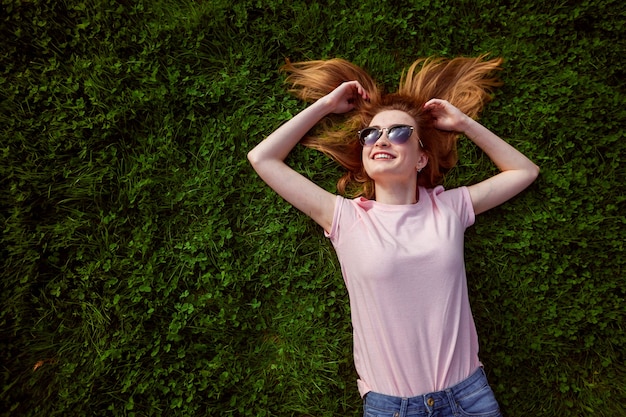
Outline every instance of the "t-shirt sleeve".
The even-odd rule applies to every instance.
[[[330,231],[324,231],[325,236],[332,241],[336,239],[338,233],[339,223],[341,215],[342,208],[345,201],[344,197],[337,195],[336,199],[335,204],[332,222],[331,226]]]
[[[465,228],[473,225],[475,221],[475,214],[468,187],[461,187],[443,191],[443,187],[437,187],[437,197],[444,202],[456,212],[461,222]]]

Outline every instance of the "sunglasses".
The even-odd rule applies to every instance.
[[[414,127],[409,125],[400,125],[393,125],[387,128],[383,128],[376,126],[370,126],[358,131],[358,136],[362,146],[370,146],[374,145],[386,129],[389,141],[394,144],[403,144],[410,138],[414,130]],[[423,148],[422,140],[419,140],[420,146]]]

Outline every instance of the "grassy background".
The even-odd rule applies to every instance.
[[[247,164],[245,152],[304,106],[287,95],[277,70],[287,56],[293,60],[344,57],[364,67],[391,90],[396,86],[401,70],[418,57],[491,54],[505,57],[504,84],[481,120],[542,166],[540,179],[517,199],[480,217],[467,236],[466,255],[472,302],[481,341],[481,356],[506,416],[623,416],[626,402],[624,252],[626,213],[625,125],[626,5],[622,0],[533,1],[294,1],[288,6],[277,0],[32,1],[2,0],[0,28],[0,212],[2,416],[197,416],[201,415],[306,416],[357,415],[361,412],[351,354],[351,332],[347,297],[333,250],[316,226],[268,190]],[[445,179],[448,187],[479,181],[494,172],[491,163],[466,140],[461,143],[459,166]],[[323,156],[299,147],[288,161],[331,191],[341,171]]]

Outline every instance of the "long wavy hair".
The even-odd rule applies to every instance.
[[[487,59],[484,55],[476,58],[460,57],[451,59],[439,58],[428,58],[418,59],[402,74],[397,92],[385,93],[367,72],[361,68],[343,59],[320,60],[292,63],[287,60],[281,70],[287,73],[286,82],[291,85],[290,92],[304,101],[313,102],[327,95],[343,82],[355,80],[359,81],[369,94],[370,100],[366,102],[359,97],[355,97],[355,109],[344,115],[332,115],[321,121],[315,129],[302,140],[303,145],[319,150],[340,164],[346,171],[337,184],[338,193],[375,199],[374,183],[364,170],[362,159],[362,148],[357,137],[357,131],[368,125],[375,115],[386,110],[400,110],[412,116],[416,122],[418,136],[424,145],[423,151],[429,158],[428,165],[418,174],[418,185],[431,188],[442,182],[444,173],[455,165],[458,159],[456,145],[460,133],[442,131],[434,128],[430,115],[422,109],[424,104],[433,97],[446,100],[474,119],[490,100],[494,88],[502,85],[494,73],[501,68],[502,58]]]

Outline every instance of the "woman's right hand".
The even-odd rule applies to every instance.
[[[354,110],[356,102],[359,96],[364,100],[369,100],[369,94],[358,81],[347,81],[349,82],[344,82],[327,95],[319,100],[328,106],[329,113],[341,114]]]

